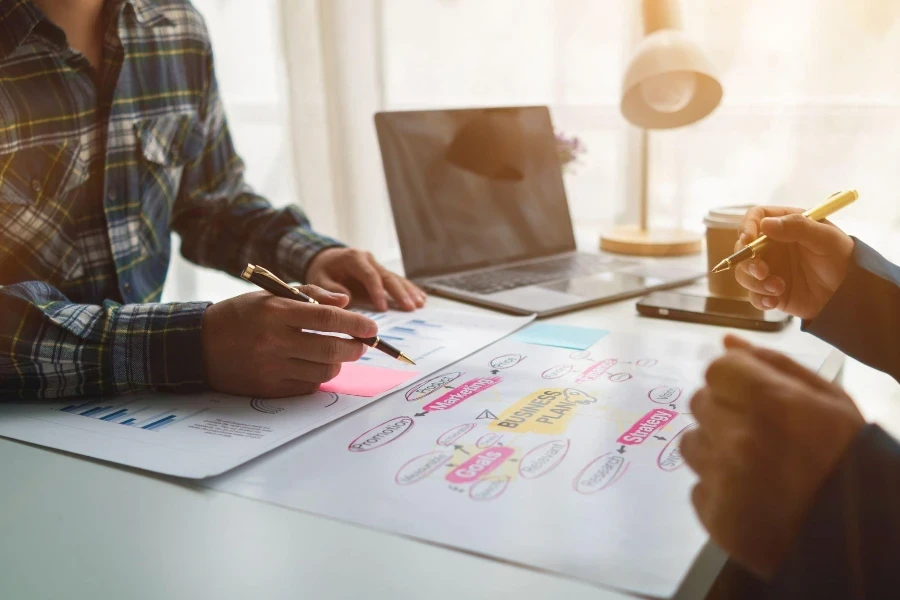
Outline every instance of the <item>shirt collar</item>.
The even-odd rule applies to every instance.
[[[4,58],[13,52],[45,17],[41,10],[29,0],[0,0],[0,58]]]
[[[150,27],[162,25],[173,25],[172,21],[164,15],[152,0],[124,0],[133,8],[136,20],[143,25]]]
[[[0,58],[4,58],[13,53],[18,46],[30,35],[37,25],[46,19],[42,11],[30,0],[0,0]],[[173,25],[172,21],[162,13],[158,7],[150,0],[125,0],[126,4],[131,5],[137,22],[145,26],[152,27],[164,25]]]

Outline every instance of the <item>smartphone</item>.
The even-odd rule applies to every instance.
[[[655,292],[641,299],[637,304],[637,309],[640,314],[649,317],[662,318],[765,331],[777,331],[783,329],[791,320],[791,315],[775,310],[762,311],[755,308],[746,300],[722,298],[683,294],[675,292]]]

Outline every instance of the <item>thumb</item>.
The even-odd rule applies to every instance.
[[[307,284],[295,286],[296,289],[324,305],[335,306],[342,308],[348,304],[349,300],[349,296],[341,293],[335,293],[324,289],[314,285]]]
[[[841,236],[841,231],[829,223],[815,221],[800,214],[795,213],[779,217],[769,217],[762,220],[760,226],[762,233],[774,241],[783,242],[794,242],[817,254],[824,255],[830,254],[839,244]]]

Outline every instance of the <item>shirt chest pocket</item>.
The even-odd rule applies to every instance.
[[[135,125],[140,154],[141,239],[150,252],[158,250],[164,245],[160,240],[167,239],[172,210],[179,193],[184,168],[199,159],[204,146],[203,128],[195,114],[175,114],[140,121]]]
[[[80,155],[80,144],[75,141],[41,145],[0,155],[0,244],[7,252],[0,252],[0,283],[17,280],[40,278],[50,283],[57,284],[79,278],[84,274],[83,261],[77,246],[78,219],[79,215],[77,188],[86,182],[90,171]]]

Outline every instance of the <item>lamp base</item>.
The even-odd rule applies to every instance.
[[[702,251],[702,235],[697,233],[679,229],[662,229],[642,230],[637,226],[624,226],[615,228],[611,233],[601,235],[600,242],[600,249],[609,252],[623,254],[643,256],[678,256],[698,253]]]

